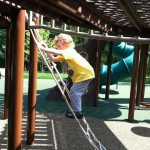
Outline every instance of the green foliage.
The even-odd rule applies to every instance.
[[[37,78],[40,79],[53,79],[53,78],[52,74],[45,72],[38,72],[37,74]],[[29,78],[29,72],[25,71],[24,74],[24,78]],[[62,78],[66,78],[69,76],[66,74],[60,74]],[[60,79],[58,75],[56,73],[55,76],[57,79]]]
[[[28,70],[29,68],[29,57],[30,43],[30,32],[27,30],[25,33],[25,43],[24,47],[25,45],[24,49],[25,47],[24,52],[24,66],[25,70]]]
[[[26,31],[25,36],[25,70],[29,70],[29,65],[31,64],[29,64],[30,48],[30,32],[28,31]],[[54,35],[52,34],[53,35],[51,39],[51,32],[48,30],[40,29],[39,31],[41,36],[43,40],[49,47],[53,47],[54,43],[53,44],[52,39]],[[39,55],[38,58],[38,70],[40,71],[47,70],[47,68],[45,66],[41,57],[41,55]]]
[[[0,68],[4,68],[5,66],[5,58],[6,44],[6,30],[2,29],[0,29]]]
[[[6,30],[2,29],[0,29],[0,68],[4,68],[5,66],[5,61],[6,43]],[[53,42],[54,37],[60,33],[53,32],[49,30],[41,29],[39,29],[40,33],[40,34],[42,38],[49,47],[55,47],[54,43]],[[27,70],[29,69],[29,65],[30,47],[30,33],[28,29],[25,33],[25,45],[24,43],[25,49],[24,53],[25,65],[25,70]],[[38,71],[39,71],[43,72],[48,71],[47,66],[45,66],[43,61],[40,55],[39,54],[38,61]],[[84,43],[84,38],[80,37],[73,36],[73,39],[76,45]],[[108,52],[104,52],[102,56],[102,66],[103,64],[107,65],[107,62]],[[149,76],[150,78],[150,60],[148,55],[147,66],[146,74],[148,78]],[[120,60],[116,57],[113,57],[113,61],[112,64]],[[61,64],[59,63],[57,63],[58,70],[61,72]],[[67,29],[70,30],[74,30],[74,27],[72,26],[67,26]],[[88,32],[88,30],[86,29],[82,29],[81,27],[81,32]],[[48,22],[47,24],[49,24]],[[131,42],[130,44],[132,44]]]
[[[78,37],[73,37],[73,39],[75,43],[75,45],[84,43],[84,38]]]
[[[147,76],[149,76],[150,78],[150,58],[148,56],[147,65],[147,73],[146,71]]]

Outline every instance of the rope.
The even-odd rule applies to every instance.
[[[82,120],[86,126],[86,130],[84,129],[79,120],[76,116],[69,103],[65,94],[64,95],[65,90],[67,94],[70,99],[70,92],[67,87],[56,67],[55,63],[51,61],[50,63],[47,62],[51,60],[49,60],[47,61],[45,52],[40,50],[41,43],[43,43],[42,39],[37,29],[30,29],[30,31],[36,44],[43,59],[48,68],[52,75],[62,95],[69,109],[72,113],[75,119],[79,125],[81,129],[85,135],[88,140],[95,150],[106,150],[104,146],[101,143],[96,137],[90,128],[90,127],[85,118],[84,116],[82,119]],[[55,76],[54,72],[52,71],[55,70],[58,75],[61,82],[64,88],[62,91],[62,87]]]

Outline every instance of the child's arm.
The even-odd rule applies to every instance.
[[[51,61],[56,62],[57,62],[57,61],[54,55],[61,55],[62,54],[61,50],[57,50],[52,48],[48,48],[47,45],[46,45],[42,43],[41,42],[41,46],[40,44],[39,47],[41,50],[46,52]]]
[[[57,62],[57,61],[54,55],[50,53],[47,53],[47,54],[51,61],[56,62]]]
[[[58,50],[51,48],[41,46],[40,49],[48,53],[54,54],[57,55],[61,55],[62,54],[61,50]]]

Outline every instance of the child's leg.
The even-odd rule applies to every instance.
[[[87,87],[91,80],[92,79],[88,80],[82,82],[74,83],[71,88],[70,90],[70,94],[71,106],[74,112],[81,112],[82,110],[81,102],[82,103],[81,101],[83,99],[81,99],[83,94],[84,94],[85,91]]]

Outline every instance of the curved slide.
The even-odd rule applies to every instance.
[[[134,46],[132,45],[130,45],[124,42],[114,42],[112,51],[113,55],[117,56],[118,57],[122,59],[120,61],[115,63],[111,65],[111,74],[110,85],[115,84],[119,81],[121,81],[121,80],[131,76],[132,72],[133,64]],[[108,66],[104,65],[103,65],[100,72],[100,86],[105,85],[106,85],[107,80],[107,76]],[[105,48],[106,51],[110,50],[109,49],[109,44],[107,44]]]

